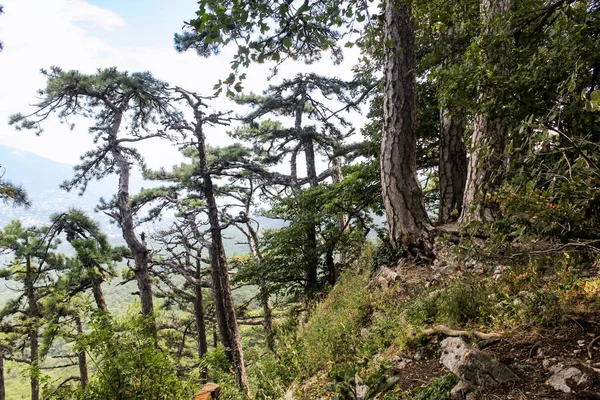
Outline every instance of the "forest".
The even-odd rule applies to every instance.
[[[16,104],[7,127],[35,139],[53,117],[92,138],[95,147],[84,153],[61,188],[85,196],[89,183],[117,175],[112,197],[98,199],[96,212],[109,217],[122,234],[122,246],[111,242],[93,215],[74,207],[55,214],[45,224],[32,226],[16,219],[0,229],[1,277],[17,294],[0,305],[0,399],[401,399],[600,399],[600,2],[596,0],[354,0],[344,1],[198,0],[197,9],[174,35],[175,50],[207,58],[230,53],[230,70],[197,78],[215,81],[212,93],[200,93],[159,80],[153,73],[101,68],[91,73],[51,66],[41,71],[46,84],[30,96],[34,105]],[[139,144],[151,140],[179,149],[185,161],[175,166],[149,167]],[[318,74],[310,65],[328,56],[339,65],[348,54],[357,54],[351,80]],[[9,170],[0,180],[3,207],[29,207],[28,188],[8,180]],[[274,82],[258,94],[244,89],[256,64],[269,68]],[[216,147],[210,138],[224,129],[232,140],[230,145]],[[130,183],[137,170],[150,185],[135,193]],[[307,72],[286,75],[288,64],[304,61]],[[230,232],[245,245],[243,254],[231,250]],[[219,98],[229,98],[230,109],[213,107]],[[78,117],[90,122],[88,131],[71,122]],[[163,220],[162,229],[148,230],[146,223]],[[119,295],[123,290],[134,291],[134,300]]]

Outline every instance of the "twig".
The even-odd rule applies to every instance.
[[[589,343],[587,347],[588,357],[590,359],[592,359],[592,355],[591,351],[592,347],[596,341],[597,342],[600,338],[600,336],[597,336]]]

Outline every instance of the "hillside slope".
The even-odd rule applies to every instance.
[[[298,324],[292,317],[279,325],[278,346],[280,353],[275,357],[268,357],[259,363],[263,377],[258,381],[265,398],[308,399],[446,399],[453,398],[486,399],[600,399],[600,279],[596,265],[581,253],[566,253],[508,260],[475,260],[456,253],[455,249],[447,248],[434,265],[421,265],[405,260],[383,267],[373,277],[372,268],[373,258],[368,252],[356,270],[346,272],[342,280],[316,308],[306,323]],[[448,337],[460,338],[464,346],[473,348],[465,359],[476,359],[481,354],[494,364],[467,365],[450,372],[440,359],[453,351],[446,346]],[[491,379],[499,368],[507,367],[517,377],[500,383]],[[468,390],[460,391],[458,374],[464,379],[476,379],[467,382]]]

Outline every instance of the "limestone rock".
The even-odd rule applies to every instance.
[[[369,283],[368,288],[371,289],[377,288],[386,289],[390,287],[393,283],[397,281],[400,277],[398,273],[386,267],[382,267],[381,269],[372,281]]]
[[[453,337],[449,337],[441,342],[442,352],[440,360],[445,367],[459,377],[461,381],[452,391],[453,398],[465,398],[468,392],[481,392],[505,382],[519,379],[509,368],[499,362],[488,353],[474,348],[459,338]]]
[[[555,390],[564,392],[565,393],[572,393],[572,388],[567,383],[567,381],[572,381],[575,385],[580,385],[588,380],[588,376],[580,370],[574,367],[566,367],[560,363],[550,367],[550,371],[553,375],[546,381],[546,384],[552,386]]]

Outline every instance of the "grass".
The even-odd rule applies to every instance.
[[[278,356],[266,355],[257,366],[261,376],[253,376],[263,400],[281,398],[290,387],[297,398],[307,399],[328,396],[342,400],[351,395],[355,376],[359,376],[374,387],[386,381],[389,359],[399,354],[405,354],[429,342],[429,338],[419,334],[423,329],[442,324],[454,329],[503,332],[508,335],[539,328],[549,328],[565,322],[578,313],[600,313],[600,277],[583,277],[582,269],[585,265],[568,253],[556,256],[532,258],[509,265],[502,276],[474,275],[464,274],[429,288],[416,284],[414,288],[399,287],[370,292],[366,288],[369,278],[366,265],[359,266],[356,270],[347,272],[325,300],[316,306],[307,322],[297,325],[290,318],[287,329],[281,329],[277,338]],[[449,398],[449,391],[457,383],[453,374],[430,381],[422,387],[411,390],[396,388],[388,398],[383,392],[380,399],[392,398],[441,400]]]

